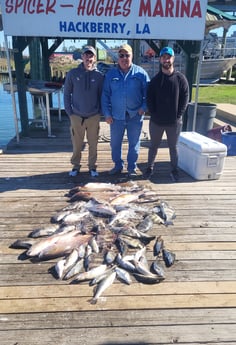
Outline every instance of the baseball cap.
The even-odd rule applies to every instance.
[[[167,54],[171,56],[172,56],[176,55],[174,54],[174,50],[170,47],[166,46],[167,47],[162,48],[160,52],[160,57],[165,54]]]
[[[82,50],[82,54],[89,52],[96,56],[96,51],[94,47],[92,46],[85,46]]]
[[[124,44],[119,47],[119,52],[118,50],[119,54],[121,51],[126,51],[128,53],[132,53],[132,47],[128,44]]]

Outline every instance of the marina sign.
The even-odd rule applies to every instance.
[[[83,38],[126,39],[160,39],[193,40],[202,40],[204,36],[205,24],[207,5],[207,0],[2,0],[1,4],[2,10],[4,34],[11,36],[33,36],[54,37]]]

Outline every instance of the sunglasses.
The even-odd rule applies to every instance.
[[[127,58],[131,57],[131,54],[126,54],[120,53],[119,56],[119,58]]]

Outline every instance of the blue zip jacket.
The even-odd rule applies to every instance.
[[[147,110],[146,102],[146,98],[147,86],[150,79],[146,71],[142,67],[132,64],[130,70],[125,75],[118,66],[113,68],[107,72],[105,76],[105,80],[103,85],[102,100],[102,112],[105,118],[110,117],[119,120],[125,120],[125,115],[127,111],[131,118],[137,115],[138,110],[141,108],[145,111]]]

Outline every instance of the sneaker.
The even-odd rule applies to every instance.
[[[78,175],[79,174],[79,170],[75,168],[74,168],[69,172],[69,176],[74,177]]]
[[[129,171],[128,174],[128,178],[133,178],[137,177],[137,173],[136,170],[131,170],[133,171]]]
[[[118,169],[116,167],[112,168],[109,172],[109,175],[116,175],[121,173],[123,169],[122,168]]]
[[[153,168],[149,167],[146,169],[146,171],[143,176],[144,176],[145,179],[149,179],[153,174]]]
[[[179,180],[179,175],[178,170],[173,170],[170,174],[170,176],[173,182],[178,182]]]
[[[91,177],[98,177],[99,175],[99,173],[95,170],[97,169],[91,169],[90,172]]]

